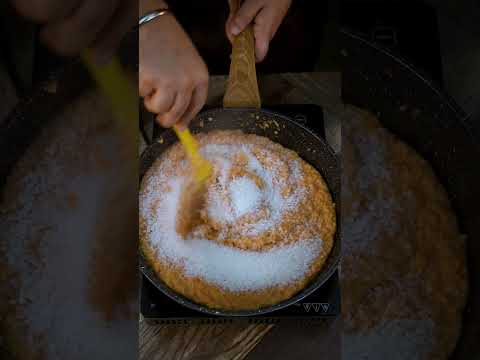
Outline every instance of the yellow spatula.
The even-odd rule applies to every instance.
[[[212,167],[209,161],[208,161],[199,154],[198,145],[195,139],[192,135],[188,128],[184,130],[180,130],[174,125],[174,130],[181,142],[184,147],[191,162],[194,170],[194,177],[196,181],[201,182],[206,181],[212,172]]]
[[[200,155],[198,148],[198,144],[188,129],[180,130],[176,127],[173,128],[182,143],[192,164],[193,170],[193,179],[188,182],[182,193],[177,211],[176,224],[176,232],[185,238],[201,221],[201,210],[204,206],[207,190],[206,183],[212,172],[212,164]]]

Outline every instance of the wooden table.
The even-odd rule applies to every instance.
[[[277,359],[326,359],[333,360],[341,358],[341,318],[339,317],[326,321],[320,325],[308,325],[293,323],[272,325],[260,324],[170,325],[150,325],[140,316],[139,336],[140,360],[206,359],[246,359],[252,360]],[[317,104],[323,106],[327,140],[337,153],[341,149],[341,120],[344,115],[344,107],[340,98],[341,78],[339,73],[300,73],[298,74],[276,74],[260,76],[259,83],[263,105],[286,104]],[[209,105],[221,106],[225,86],[226,76],[215,76],[211,78],[208,101]],[[142,143],[141,150],[145,147]]]

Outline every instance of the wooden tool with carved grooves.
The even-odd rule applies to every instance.
[[[242,107],[261,108],[261,103],[256,73],[255,58],[255,42],[253,28],[251,24],[246,29],[234,38],[229,76],[226,90],[223,101],[224,108]],[[236,4],[237,10],[241,2],[237,0]]]

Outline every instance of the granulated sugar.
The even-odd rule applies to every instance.
[[[286,212],[294,209],[304,196],[304,190],[299,186],[294,186],[303,178],[299,162],[286,159],[274,159],[269,157],[269,153],[265,151],[262,155],[271,162],[269,168],[262,164],[252,152],[250,145],[227,145],[209,144],[201,148],[203,155],[214,163],[218,172],[215,191],[210,191],[207,202],[207,210],[210,217],[221,224],[230,224],[236,222],[238,218],[263,206],[268,216],[262,218],[257,221],[244,224],[241,230],[243,235],[255,236],[267,231],[275,226]],[[248,161],[245,170],[260,179],[263,185],[260,189],[251,178],[243,177],[230,181],[229,176],[234,155],[242,153]],[[286,166],[290,169],[287,180],[283,180],[279,173],[279,169]],[[286,197],[282,196],[282,191],[287,185],[295,189]]]
[[[229,186],[232,203],[235,214],[239,217],[247,213],[255,210],[258,206],[263,197],[262,193],[254,181],[246,177],[242,177],[233,180]]]
[[[171,191],[161,195],[157,193],[146,193],[141,199],[141,216],[146,219],[151,245],[158,250],[158,255],[163,258],[176,264],[183,265],[187,276],[198,276],[212,283],[232,291],[253,290],[266,288],[271,286],[291,283],[303,277],[308,270],[311,263],[319,253],[322,243],[321,239],[304,239],[291,245],[271,249],[265,252],[245,251],[200,238],[183,239],[175,232],[176,212],[184,179],[180,178],[174,178],[167,182]],[[158,207],[154,209],[153,205],[159,198]]]
[[[178,204],[186,178],[182,177],[168,177],[165,170],[172,165],[167,161],[163,161],[153,175],[145,178],[140,199],[140,217],[145,220],[146,236],[151,246],[157,250],[157,256],[183,267],[185,274],[192,277],[200,277],[211,283],[232,291],[258,290],[273,286],[290,284],[304,277],[321,250],[322,242],[320,238],[304,238],[283,246],[274,246],[264,251],[244,250],[206,238],[201,229],[193,232],[187,240],[182,238],[175,232],[175,227]],[[302,180],[303,173],[299,161],[287,156],[279,157],[265,150],[258,151],[254,154],[251,144],[209,144],[201,147],[202,154],[214,164],[214,182],[208,189],[206,208],[209,219],[221,224],[222,228],[218,237],[220,241],[225,235],[225,227],[233,231],[228,232],[241,236],[254,237],[275,227],[289,211],[293,211],[305,195],[305,190],[297,184]],[[169,191],[165,192],[157,191],[160,184]]]

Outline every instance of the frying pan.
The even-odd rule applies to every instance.
[[[200,114],[192,123],[190,128],[193,133],[207,132],[211,130],[240,130],[246,133],[255,134],[266,137],[296,152],[319,171],[325,180],[336,205],[336,217],[340,220],[340,168],[338,158],[326,142],[310,130],[284,115],[260,108],[260,100],[255,70],[254,45],[253,32],[251,26],[235,39],[233,46],[232,61],[226,93],[224,99],[224,108],[219,108],[206,111]],[[234,316],[250,316],[268,313],[290,305],[302,299],[312,293],[328,280],[337,268],[340,258],[340,224],[337,219],[337,229],[332,250],[322,269],[304,289],[292,297],[274,305],[254,310],[233,311],[213,309],[200,305],[173,291],[157,276],[142,253],[140,252],[140,268],[145,277],[166,295],[175,301],[189,308],[211,315]],[[173,131],[169,130],[162,134],[162,143],[157,142],[147,148],[141,156],[140,169],[141,178],[158,157],[177,140]],[[269,123],[268,127],[263,125]]]
[[[469,290],[467,304],[464,314],[462,334],[450,359],[455,360],[480,359],[480,290],[480,213],[477,208],[480,201],[480,169],[479,165],[480,153],[479,134],[474,130],[472,119],[467,118],[463,111],[426,76],[413,68],[408,62],[346,29],[341,34],[341,41],[343,48],[342,96],[344,101],[369,110],[378,116],[383,125],[413,147],[430,163],[449,195],[450,200],[459,220],[460,229],[467,239],[467,262],[469,277]]]

